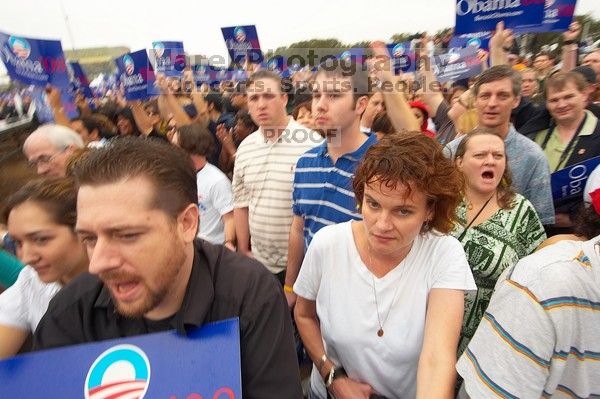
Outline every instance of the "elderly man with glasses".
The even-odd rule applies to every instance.
[[[30,135],[28,136],[23,145],[23,151],[31,167],[35,169],[38,175],[49,177],[63,177],[66,173],[66,165],[69,158],[76,149],[80,149],[84,147],[83,141],[77,133],[68,127],[52,124],[46,124],[41,126]]]

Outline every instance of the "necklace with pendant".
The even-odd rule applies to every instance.
[[[403,270],[395,290],[390,307],[382,323],[381,319],[378,304],[378,299],[375,284],[374,273],[370,271],[372,282],[372,287],[375,300],[377,317],[378,319],[379,328],[377,331],[377,337],[383,337],[384,333],[383,327],[390,315],[391,311],[394,306],[399,288],[401,280],[405,271]],[[373,265],[370,247],[368,247],[369,261],[369,267],[373,270]]]

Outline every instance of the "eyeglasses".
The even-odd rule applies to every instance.
[[[29,166],[33,169],[37,169],[39,165],[47,165],[51,163],[57,156],[63,153],[66,149],[67,148],[64,148],[54,154],[50,155],[45,154],[40,156],[35,159],[28,162]]]

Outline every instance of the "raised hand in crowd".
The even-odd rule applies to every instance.
[[[182,107],[178,102],[173,93],[172,89],[169,84],[169,81],[165,75],[161,73],[157,73],[155,83],[156,87],[160,90],[159,105],[166,107],[167,113],[172,113],[178,127],[179,126],[183,126],[192,123],[192,120]]]
[[[569,29],[563,33],[562,60],[562,64],[561,71],[566,72],[570,71],[577,66],[577,58],[578,42],[581,32],[581,26],[578,21],[574,21],[569,25]]]
[[[88,102],[84,95],[78,91],[75,95],[75,104],[77,107],[79,111],[81,116],[88,116],[92,113],[89,107]]]
[[[152,120],[145,110],[143,104],[141,100],[128,101],[128,105],[131,110],[136,124],[139,130],[143,135],[148,136],[152,132],[154,128]]]
[[[508,58],[507,56],[513,46],[514,40],[514,32],[510,29],[505,29],[504,22],[502,21],[497,24],[496,29],[489,42],[491,66],[508,64]]]
[[[399,79],[392,74],[390,59],[386,45],[380,41],[376,41],[370,44],[374,57],[377,60],[373,63],[373,67],[378,71],[378,75],[381,82],[381,91],[383,92],[388,115],[396,131],[420,131],[420,126],[411,109],[407,101],[406,84],[398,84]]]
[[[221,170],[225,171],[229,171],[233,170],[237,149],[233,140],[232,133],[231,131],[227,129],[224,123],[220,123],[216,128],[216,136],[221,144],[221,151],[219,155],[219,166]]]
[[[230,131],[226,128],[225,124],[222,123],[217,126],[216,130],[216,135],[218,139],[222,145],[222,150],[230,157],[234,157],[237,150],[233,141],[233,139]]]
[[[195,117],[194,121],[206,126],[208,125],[210,119],[209,118],[208,105],[204,98],[204,94],[197,89],[196,83],[194,77],[193,72],[190,68],[186,68],[183,73],[183,82],[185,89],[189,88],[189,92],[194,106],[197,112],[197,116]]]
[[[65,113],[62,105],[61,98],[61,93],[59,88],[50,85],[47,85],[45,89],[47,99],[53,114],[56,125],[57,124],[69,127],[70,126],[69,119]]]

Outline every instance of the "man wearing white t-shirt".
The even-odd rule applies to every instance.
[[[235,251],[235,226],[233,220],[233,197],[231,183],[225,174],[207,161],[207,155],[212,153],[214,142],[208,129],[199,124],[196,123],[182,126],[174,136],[174,143],[189,153],[197,172],[198,203],[200,215],[200,226],[197,236],[214,244],[224,244],[229,248]]]

